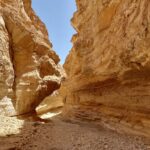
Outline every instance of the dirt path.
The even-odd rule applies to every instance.
[[[44,124],[37,122],[18,122],[15,126],[15,120],[10,119],[10,121],[8,118],[4,121],[2,117],[0,117],[0,120],[4,122],[4,123],[0,125],[0,134],[2,134],[5,130],[5,134],[11,134],[9,135],[10,136],[0,138],[0,150],[150,150],[150,141],[147,140],[139,137],[135,137],[131,136],[123,135],[118,134],[111,131],[106,130],[102,128],[96,129],[98,128],[90,127],[89,125],[77,124],[66,122],[56,119],[48,123]],[[7,128],[2,132],[2,128],[6,127],[6,126],[3,125],[6,123],[7,123]],[[18,134],[17,135],[10,135],[14,134],[14,132],[18,132]],[[18,129],[20,129],[20,134],[16,127],[18,126]],[[12,130],[7,130],[12,127],[13,126]],[[22,127],[20,126],[23,125]]]

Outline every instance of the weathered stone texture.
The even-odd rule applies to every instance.
[[[31,0],[1,0],[0,3],[0,99],[2,99],[6,96],[12,99],[16,110],[18,114],[27,113],[34,110],[37,105],[47,96],[55,90],[59,88],[61,79],[61,68],[58,63],[60,59],[52,49],[52,45],[49,41],[47,31],[44,24],[38,18],[33,11],[31,7]]]
[[[67,81],[62,85],[66,90],[66,94],[64,94],[64,100],[65,104],[64,113],[68,118],[78,118],[88,120],[106,125],[115,130],[123,130],[129,133],[133,133],[145,135],[150,135],[150,115],[149,117],[150,109],[150,0],[76,0],[77,5],[77,9],[71,22],[78,33],[72,37],[73,47],[64,65],[68,76]]]

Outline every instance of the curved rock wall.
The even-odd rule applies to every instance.
[[[103,124],[115,130],[144,135],[150,135],[150,115],[149,117],[150,109],[150,0],[76,0],[77,5],[77,9],[71,22],[78,33],[72,37],[73,47],[65,62],[64,67],[68,75],[68,79],[64,82],[63,87],[66,92],[64,95],[65,108],[64,109],[64,115],[69,118],[90,120],[99,124]]]
[[[61,69],[62,69],[58,63],[59,62],[59,58],[53,50],[52,45],[49,40],[47,31],[44,25],[35,14],[31,7],[31,0],[1,0],[0,3],[0,99],[11,98],[18,115],[19,114],[27,113],[34,110],[37,105],[47,96],[55,90],[59,88],[61,79]],[[0,109],[4,109],[7,115],[8,110],[3,108],[7,106],[1,104],[0,100]],[[12,115],[10,111],[10,115]]]

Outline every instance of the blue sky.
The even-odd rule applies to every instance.
[[[61,60],[61,62],[59,63],[63,64],[67,55],[69,52],[72,46],[72,44],[70,41],[72,36],[75,32],[71,25],[70,20],[72,17],[76,9],[75,0],[32,0],[32,6],[37,15],[39,16],[41,20],[45,23],[49,33],[49,38],[53,45],[53,48],[59,56]]]

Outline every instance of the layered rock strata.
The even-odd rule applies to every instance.
[[[78,33],[72,37],[73,47],[65,62],[64,67],[69,78],[64,82],[63,87],[65,89],[64,100],[65,104],[64,115],[69,118],[79,119],[97,122],[115,130],[124,131],[128,133],[132,133],[150,136],[150,55],[150,0],[76,0],[77,5],[77,9],[71,22]]]
[[[27,113],[34,110],[37,105],[47,96],[55,90],[59,88],[61,79],[61,71],[62,69],[58,63],[59,62],[59,58],[52,48],[52,44],[50,42],[48,38],[48,34],[44,24],[40,20],[35,14],[31,7],[31,0],[1,0],[0,3],[0,99],[9,98],[13,101],[13,104],[16,110],[17,114],[22,114]],[[4,105],[2,106],[0,100],[0,110]]]

